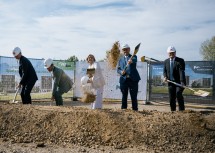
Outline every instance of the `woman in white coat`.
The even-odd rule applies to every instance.
[[[89,54],[87,58],[88,59],[86,59],[89,64],[88,69],[95,69],[95,73],[90,76],[89,75],[90,79],[89,78],[88,83],[92,83],[93,88],[96,90],[96,99],[91,105],[93,110],[94,109],[101,109],[102,107],[103,92],[103,88],[105,84],[105,82],[104,77],[103,77],[101,68],[98,62],[96,62],[96,60],[94,56],[95,55]]]

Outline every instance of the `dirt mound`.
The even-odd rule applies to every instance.
[[[29,143],[33,142],[39,144],[54,144],[58,145],[65,144],[73,144],[90,148],[96,145],[103,146],[112,146],[117,149],[141,147],[151,150],[161,152],[215,152],[215,112],[197,112],[193,111],[175,112],[141,111],[135,112],[131,110],[113,110],[109,109],[93,110],[84,108],[48,106],[18,105],[7,105],[0,105],[0,137],[5,141],[10,141],[18,143]]]

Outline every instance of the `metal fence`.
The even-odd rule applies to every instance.
[[[202,104],[215,104],[215,61],[186,61],[185,75],[186,75],[187,86],[192,88],[196,90],[204,90],[210,92],[209,96],[205,97],[201,97],[193,95],[192,91],[185,90],[184,93],[185,102],[197,103]],[[146,69],[147,67],[147,84],[146,101],[168,101],[168,92],[167,85],[163,81],[163,62],[153,59],[149,59],[151,60],[146,60],[147,64]],[[14,88],[19,80],[18,71],[18,65],[17,61],[13,58],[9,57],[4,57],[0,56],[0,100],[5,98],[3,98],[5,94],[4,91],[7,93],[14,93],[16,89]],[[51,91],[51,78],[50,74],[44,69],[43,64],[43,59],[30,59],[34,66],[38,74],[39,79],[32,92],[35,93],[35,97],[42,97],[40,95],[46,95],[46,93]],[[56,59],[55,64],[65,70],[72,78],[75,82],[75,62],[69,62],[57,60]],[[144,75],[140,77],[145,77]]]
[[[10,57],[0,56],[0,101],[7,101],[12,99],[16,91],[16,87],[18,84],[20,80],[19,71],[18,73],[19,67],[18,61],[13,57]],[[52,84],[53,84],[52,79],[51,73],[50,73],[44,68],[44,64],[43,63],[44,59],[35,59],[29,58],[37,73],[38,79],[32,90],[32,99],[41,99],[50,98],[51,96]],[[72,80],[74,79],[74,75],[75,63],[62,60],[54,60],[54,64],[59,67],[61,68],[70,76]],[[64,94],[64,96],[71,96],[72,91],[68,93],[70,94]],[[20,99],[19,95],[17,99]]]
[[[215,104],[215,61],[186,61],[185,64],[186,64],[185,71],[187,86],[192,88],[197,91],[199,90],[203,90],[211,93],[208,95],[210,96],[202,97],[194,95],[192,91],[184,90],[183,94],[184,96],[185,102],[203,104]],[[168,89],[167,84],[163,82],[163,62],[157,61],[147,61],[148,65],[148,76],[147,85],[148,83],[147,90],[147,101],[168,101]]]

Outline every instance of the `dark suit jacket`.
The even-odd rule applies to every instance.
[[[54,65],[53,74],[53,78],[54,82],[52,91],[52,95],[54,96],[56,91],[57,91],[57,89],[62,93],[66,93],[72,88],[73,82],[71,78],[61,69],[55,66]]]
[[[139,81],[141,79],[138,72],[136,68],[137,60],[137,56],[135,56],[137,55],[133,56],[132,61],[132,63],[128,66],[126,70],[126,74],[124,75],[121,74],[122,72],[125,68],[126,67],[126,63],[125,56],[122,56],[119,60],[117,66],[118,64],[117,69],[117,73],[120,74],[120,78],[119,83],[124,83],[126,79],[126,75],[128,75],[131,80],[134,81]],[[129,60],[132,55],[130,54],[129,54],[127,59]]]
[[[186,85],[185,70],[185,64],[184,59],[177,57],[175,57],[175,59],[173,69],[173,76],[175,80],[174,81],[180,84],[181,82],[185,83],[183,84]],[[170,58],[169,58],[164,61],[164,65],[163,74],[165,78],[166,76],[168,80],[170,77]]]
[[[38,78],[36,74],[36,72],[30,61],[25,57],[23,56],[22,55],[19,61],[19,72],[21,79],[20,84],[25,85],[29,83],[35,83]]]

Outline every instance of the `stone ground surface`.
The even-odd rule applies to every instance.
[[[78,152],[101,153],[113,153],[168,152],[215,152],[215,119],[214,107],[210,106],[203,106],[186,104],[186,111],[180,112],[170,112],[169,104],[163,103],[153,103],[145,105],[139,101],[139,111],[132,111],[130,103],[129,104],[128,110],[120,110],[120,102],[103,102],[103,109],[93,110],[90,109],[90,104],[76,101],[65,100],[64,106],[59,107],[48,101],[40,101],[35,102],[31,105],[11,104],[4,102],[0,102],[0,153],[60,153]]]

